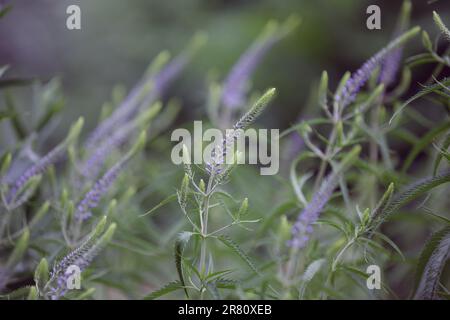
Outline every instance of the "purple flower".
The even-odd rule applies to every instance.
[[[303,137],[296,131],[295,131],[290,134],[290,137],[288,141],[288,146],[285,150],[285,155],[286,159],[293,160],[303,149],[305,145],[305,143]],[[300,123],[306,120],[307,118],[306,116],[300,115],[297,119],[296,123]]]
[[[225,107],[231,109],[235,109],[243,106],[246,102],[245,93],[246,95],[246,86],[255,69],[267,53],[280,38],[281,37],[275,35],[267,38],[263,41],[258,42],[253,45],[244,53],[233,67],[224,82],[223,89],[222,101]]]
[[[73,275],[76,271],[73,266],[79,267],[78,268],[81,273],[92,261],[95,255],[90,252],[94,245],[92,235],[86,242],[79,247],[74,250],[67,255],[57,264],[55,266],[50,275],[50,279],[55,279],[56,285],[53,285],[48,292],[51,299],[56,300],[65,295],[68,291],[67,282],[68,284],[69,277]],[[73,272],[69,271],[73,270]]]
[[[144,80],[143,80],[135,87],[134,87],[117,109],[113,112],[111,116],[106,119],[96,127],[96,128],[90,135],[86,143],[86,148],[89,150],[93,150],[98,143],[109,136],[114,130],[118,128],[124,123],[130,120],[131,116],[140,104],[143,85]]]
[[[84,122],[83,118],[80,118],[71,128],[67,137],[63,142],[58,145],[43,157],[36,163],[30,166],[23,174],[18,177],[10,188],[8,194],[6,198],[7,203],[11,204],[17,195],[21,188],[23,188],[29,180],[45,172],[48,168],[50,166],[55,163],[64,156],[64,153],[70,143],[78,136],[80,132]]]
[[[114,150],[122,145],[126,140],[131,130],[120,130],[115,132],[112,136],[104,141],[101,145],[97,147],[89,157],[81,166],[81,172],[84,177],[89,178],[95,179],[100,171],[107,158]]]
[[[174,59],[155,75],[148,77],[144,77],[132,90],[111,116],[98,125],[96,129],[91,134],[86,143],[87,150],[94,150],[96,145],[103,140],[108,138],[113,132],[134,118],[139,109],[142,105],[147,106],[158,99],[164,92],[169,85],[181,72],[186,65],[189,59],[188,55],[182,53]],[[152,84],[150,89],[148,84]],[[146,94],[145,90],[150,90]]]
[[[206,165],[206,169],[211,176],[222,173],[222,166],[226,157],[230,150],[234,145],[234,141],[242,134],[244,129],[252,123],[262,112],[274,96],[276,92],[276,88],[271,88],[263,95],[258,99],[251,109],[244,114],[234,125],[232,130],[226,130],[225,135],[222,141],[218,142],[213,150],[212,149],[211,160]]]
[[[338,181],[338,175],[331,173],[324,181],[321,185],[318,191],[314,194],[312,199],[299,215],[297,220],[291,230],[292,238],[288,242],[288,246],[296,248],[301,248],[305,247],[313,230],[312,226],[317,220],[320,214],[331,197],[335,188],[336,188]]]
[[[246,102],[246,87],[249,80],[257,67],[266,55],[276,43],[289,34],[299,23],[299,19],[295,16],[291,16],[280,26],[273,22],[269,23],[263,33],[247,50],[233,67],[224,82],[221,100],[226,109],[234,110],[243,106]]]
[[[385,47],[363,64],[363,66],[354,73],[352,75],[345,84],[342,90],[335,95],[334,100],[340,105],[342,109],[344,108],[355,100],[357,94],[369,79],[373,71],[384,61],[388,54],[395,50],[406,41],[417,34],[420,30],[420,28],[416,27],[394,39]]]
[[[89,237],[77,248],[64,257],[53,269],[50,276],[50,281],[51,285],[46,292],[45,295],[53,300],[55,300],[65,295],[70,288],[68,288],[68,280],[72,280],[75,272],[81,273],[87,268],[102,249],[106,246],[113,236],[116,226],[114,223],[109,226],[106,232],[102,234],[106,220],[105,216],[97,225],[96,227]]]
[[[397,73],[401,62],[403,50],[402,48],[396,48],[398,49],[393,50],[385,59],[382,65],[381,71],[380,73],[379,82],[385,84],[385,86],[387,86],[394,82]]]
[[[401,46],[391,51],[386,57],[382,65],[380,74],[379,79],[379,83],[383,83],[387,86],[393,83],[399,68],[402,57],[403,50],[402,46]],[[404,1],[401,9],[401,13],[393,34],[393,39],[405,31],[409,24],[411,9],[411,3],[408,1]]]
[[[113,134],[102,142],[89,156],[81,165],[81,174],[90,180],[95,180],[103,165],[108,157],[115,149],[119,148],[128,141],[130,137],[139,127],[144,125],[154,117],[157,115],[162,105],[159,101],[139,115],[136,119],[126,124],[117,130],[113,132]]]
[[[386,54],[385,48],[378,53],[363,64],[363,66],[354,73],[352,75],[347,81],[340,93],[335,96],[335,102],[341,104],[342,108],[344,108],[355,100],[357,94],[360,90],[365,84],[370,77],[372,73],[378,66]]]
[[[118,176],[124,166],[126,162],[121,160],[108,170],[94,185],[85,195],[81,201],[77,204],[76,210],[75,217],[80,220],[84,220],[88,219],[92,215],[91,210],[98,206],[101,198],[109,189]]]
[[[206,170],[210,176],[214,176],[222,173],[223,169],[222,167],[225,163],[226,157],[234,143],[234,141],[238,138],[241,133],[241,129],[235,129],[231,130],[227,130],[224,139],[216,144],[215,148],[213,148],[211,156],[211,160],[206,165]]]
[[[57,276],[56,281],[56,286],[49,290],[49,295],[52,300],[57,300],[65,295],[69,291],[68,284],[68,280],[75,275],[76,271],[74,268],[72,272],[70,272],[71,270],[68,266],[61,274]],[[78,258],[75,264],[79,269],[81,273],[91,262],[81,258]]]
[[[30,179],[43,173],[48,169],[48,167],[58,161],[64,154],[65,146],[59,145],[42,158],[35,164],[26,169],[24,173],[17,178],[15,182],[11,187],[9,191],[6,199],[9,204],[12,202],[19,191]]]
[[[158,95],[162,95],[166,90],[169,85],[175,80],[185,67],[189,60],[189,56],[185,54],[180,54],[162,69],[154,78],[154,86],[155,90]]]
[[[91,215],[91,209],[96,208],[102,196],[106,193],[118,176],[121,171],[134,154],[136,154],[140,149],[144,147],[146,139],[146,132],[142,131],[135,144],[127,154],[125,155],[103,175],[100,179],[96,181],[92,188],[87,192],[81,201],[77,204],[76,210],[75,217],[80,220],[88,219]]]

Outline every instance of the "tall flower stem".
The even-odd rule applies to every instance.
[[[289,288],[292,284],[293,279],[295,276],[297,269],[299,257],[299,249],[295,247],[292,247],[289,253],[288,260],[285,269],[285,273],[283,277],[284,288],[286,297],[289,293]],[[327,162],[331,156],[334,150],[334,146],[337,136],[337,129],[336,122],[332,129],[330,133],[329,140],[328,138],[329,143],[326,148],[325,154],[325,158],[321,162],[314,186],[314,193],[319,189],[325,175],[325,171],[327,167]]]
[[[334,144],[336,140],[337,136],[337,130],[336,123],[333,127],[328,140],[329,142],[326,148],[325,155],[325,157],[321,162],[314,186],[314,190],[318,189],[324,177],[326,168],[327,168],[327,163],[330,159],[331,156],[333,152]]]
[[[204,278],[206,269],[206,261],[207,247],[206,240],[208,233],[208,225],[209,205],[211,196],[213,189],[213,183],[215,175],[214,171],[209,177],[207,186],[200,214],[201,234],[201,245],[200,252],[199,269],[200,273]],[[204,291],[202,287],[201,292],[201,298],[203,298]]]
[[[381,104],[377,103],[372,110],[370,115],[371,127],[375,134],[378,134],[380,128],[379,123],[380,105]],[[369,144],[369,154],[370,160],[374,166],[379,162],[378,161],[379,152],[377,143],[374,138],[371,138]],[[370,198],[370,203],[371,207],[375,207],[376,200],[378,197],[376,183],[376,179],[373,179],[372,187],[373,187]]]
[[[296,272],[299,258],[299,249],[295,247],[293,247],[290,251],[288,261],[286,265],[285,274],[283,278],[284,296],[284,298],[288,299],[289,297],[289,290],[292,283],[293,278]]]

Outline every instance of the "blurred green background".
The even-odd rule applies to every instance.
[[[15,0],[13,9],[0,23],[0,63],[11,65],[9,77],[38,77],[44,81],[56,76],[62,80],[66,103],[66,121],[72,120],[81,114],[85,116],[90,127],[94,125],[103,102],[109,99],[112,86],[122,84],[129,89],[139,78],[153,57],[165,48],[175,55],[183,48],[196,31],[202,30],[210,34],[208,43],[167,93],[167,97],[179,97],[183,104],[182,117],[188,120],[201,118],[207,94],[207,78],[213,74],[222,79],[234,63],[270,19],[285,20],[292,12],[303,18],[300,28],[278,44],[266,57],[254,76],[253,88],[259,90],[269,87],[278,87],[279,95],[269,114],[265,114],[263,121],[270,121],[272,127],[285,128],[294,123],[305,107],[311,88],[324,69],[329,72],[332,84],[336,85],[338,78],[347,70],[353,71],[390,39],[402,1],[319,0],[315,1],[280,0],[172,0],[168,1],[142,0],[91,0],[87,1],[67,0]],[[431,19],[432,10],[439,11],[444,20],[449,20],[450,1],[442,0],[430,3],[424,0],[415,0],[413,4],[412,24],[420,24],[433,35],[437,35]],[[82,12],[82,30],[67,30],[66,25],[66,8],[71,4],[79,5]],[[378,4],[381,9],[382,30],[371,30],[366,29],[366,9],[369,4]],[[420,43],[416,41],[408,45],[407,54],[419,50]],[[28,97],[23,97],[22,109],[31,115]],[[415,80],[420,81],[420,73],[414,72]]]
[[[340,78],[346,70],[354,71],[390,40],[402,1],[398,0],[371,1],[355,0],[230,0],[128,0],[14,0],[12,11],[0,21],[0,65],[10,64],[7,78],[37,78],[45,82],[55,77],[61,79],[65,102],[64,117],[59,124],[59,130],[51,138],[53,146],[66,134],[68,125],[82,114],[87,121],[86,134],[96,124],[103,102],[110,100],[112,88],[119,83],[130,89],[138,80],[154,57],[161,51],[167,49],[174,55],[180,52],[197,31],[206,31],[210,37],[208,42],[165,94],[165,98],[178,97],[182,103],[182,111],[170,130],[187,122],[204,118],[209,78],[223,79],[232,66],[257,36],[270,19],[285,20],[290,14],[296,14],[302,18],[301,26],[275,46],[263,60],[253,78],[253,89],[262,91],[270,86],[279,89],[276,100],[258,122],[273,128],[285,129],[296,122],[306,111],[310,94],[324,69],[330,74],[331,89],[335,88]],[[140,185],[147,186],[141,191],[139,200],[144,208],[151,208],[173,191],[180,181],[182,172],[170,163],[169,154],[167,150],[148,157],[148,168],[132,168],[122,179],[139,179]],[[252,170],[243,168],[235,177],[235,194],[244,194],[251,199],[252,213],[258,213],[257,218],[268,214],[267,203],[277,203],[277,190],[285,185],[275,177],[257,177]],[[143,213],[141,207],[134,208],[126,203],[127,215],[121,218],[121,227],[159,245],[169,245],[173,235],[180,230],[180,212],[176,205],[171,205],[154,219],[154,224],[164,230],[159,233],[147,232],[138,216]],[[129,271],[141,281],[138,268],[147,271],[151,266],[160,269],[147,278],[155,287],[173,278],[175,269],[158,256],[159,265],[145,256],[140,260],[134,260],[136,253],[125,249],[112,263],[104,264],[116,267],[118,282],[133,281],[122,276],[122,268]],[[432,10],[438,11],[444,21],[450,21],[450,1],[412,0],[413,6],[411,25],[421,25],[433,38],[438,34],[432,20]],[[402,248],[411,247],[416,256],[427,233],[419,230],[422,226],[414,220],[410,225],[395,226],[406,236],[397,240]],[[33,116],[33,87],[12,88],[15,100],[22,111],[21,119]],[[66,7],[72,4],[80,5],[82,30],[69,31],[66,27]],[[371,4],[380,5],[382,30],[371,30],[366,29],[366,7]],[[431,73],[430,66],[413,69],[413,84],[406,96],[414,94]],[[420,39],[416,39],[407,44],[404,57],[423,51]],[[414,104],[431,119],[439,117],[433,108],[419,108],[427,103],[419,100]],[[395,281],[410,277],[410,268],[403,267],[391,275]],[[401,295],[407,295],[400,283],[394,283]],[[169,143],[169,135],[162,135],[163,144]],[[250,241],[247,233],[242,233],[240,237]],[[413,131],[421,132],[426,131],[416,126]],[[128,185],[126,181],[119,186],[124,188]],[[147,250],[148,242],[141,246]],[[309,110],[308,116],[315,114]],[[138,224],[142,229],[136,230]]]

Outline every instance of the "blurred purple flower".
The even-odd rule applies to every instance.
[[[398,48],[394,50],[385,58],[385,59],[382,65],[381,71],[380,73],[379,82],[385,84],[385,86],[387,86],[394,82],[397,73],[400,66],[402,57],[403,50],[402,48]]]
[[[115,149],[120,147],[121,145],[125,143],[128,137],[131,132],[130,128],[124,128],[113,133],[111,137],[105,140],[102,144],[97,147],[89,157],[81,166],[81,174],[86,178],[95,179],[98,175],[101,169],[107,158]]]
[[[55,163],[61,158],[63,157],[65,148],[63,145],[59,145],[42,158],[35,164],[32,165],[26,169],[24,173],[17,178],[11,187],[8,193],[6,200],[9,203],[11,203],[21,188],[25,186],[30,179],[43,173],[47,170],[48,167]]]
[[[403,46],[399,46],[399,47],[391,51],[386,57],[382,65],[379,78],[379,83],[383,83],[387,86],[393,83],[400,66],[403,52]],[[393,34],[393,40],[406,30],[409,24],[411,9],[411,3],[405,0],[402,6],[401,13]]]
[[[155,75],[150,77],[145,77],[135,86],[124,100],[111,115],[111,116],[98,125],[90,135],[86,143],[86,148],[93,151],[97,144],[105,139],[124,124],[133,119],[142,105],[146,106],[157,100],[164,92],[172,81],[179,75],[189,60],[189,56],[183,53],[174,59]],[[150,82],[153,86],[148,93],[142,92],[147,89]]]
[[[72,270],[68,267],[71,265],[76,265],[82,273],[91,262],[81,257],[75,260],[75,263],[69,264],[68,262],[71,258],[71,253],[61,261],[61,264],[68,266],[65,269],[61,274],[57,276],[56,281],[56,286],[49,290],[49,295],[52,300],[57,300],[64,296],[68,291],[68,280],[75,275],[75,269],[73,269],[73,272],[69,272]]]
[[[314,195],[312,199],[299,215],[297,220],[291,230],[292,238],[288,242],[288,246],[296,248],[301,248],[305,247],[313,230],[312,226],[317,220],[320,214],[331,197],[335,188],[336,188],[338,181],[337,175],[332,173],[324,180],[320,187]]]
[[[224,82],[223,88],[222,101],[225,107],[231,109],[235,109],[245,104],[246,100],[245,96],[246,94],[246,86],[255,69],[267,53],[280,38],[277,34],[271,35],[273,36],[268,37],[262,41],[259,41],[252,45],[240,58],[226,78]]]
[[[75,275],[75,272],[82,272],[91,264],[93,260],[104,247],[105,243],[102,239],[96,240],[96,235],[94,234],[89,237],[81,246],[72,251],[61,260],[53,269],[50,275],[50,279],[55,281],[56,283],[49,288],[48,295],[52,300],[57,300],[65,295],[68,291],[68,280]]]
[[[377,68],[384,57],[386,53],[384,48],[382,50],[365,62],[362,67],[355,72],[346,83],[343,88],[341,92],[335,96],[335,102],[341,104],[343,109],[344,108],[355,100],[357,94],[369,79],[373,71]]]
[[[91,217],[92,213],[91,212],[92,209],[98,206],[101,198],[109,189],[118,176],[121,171],[125,165],[126,161],[119,161],[106,172],[94,185],[85,195],[81,201],[78,204],[76,208],[75,218],[79,220],[85,220]]]
[[[342,90],[335,95],[334,99],[336,103],[340,104],[342,109],[344,108],[355,100],[357,94],[369,79],[373,72],[386,58],[393,50],[395,50],[406,41],[417,34],[420,30],[420,28],[416,27],[404,33],[390,42],[387,46],[382,49],[367,61],[363,65],[363,66],[354,73],[352,75],[345,84]]]

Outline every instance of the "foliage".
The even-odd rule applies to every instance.
[[[65,101],[58,78],[48,81],[8,78],[9,66],[0,67],[0,88],[4,101],[0,114],[0,176],[0,293],[4,299],[103,299],[121,297],[132,299],[183,298],[196,299],[301,299],[396,298],[441,299],[450,297],[448,261],[450,247],[449,214],[450,79],[444,76],[450,69],[449,43],[449,32],[444,19],[436,11],[428,18],[435,23],[436,41],[432,42],[429,33],[417,26],[409,28],[411,3],[405,0],[391,41],[353,73],[346,72],[335,86],[325,70],[312,92],[314,108],[302,111],[301,118],[280,135],[282,162],[281,171],[274,177],[258,176],[257,166],[238,166],[241,153],[232,146],[238,134],[227,134],[211,153],[211,161],[203,165],[191,165],[188,147],[183,148],[183,169],[170,163],[169,130],[179,126],[179,111],[183,109],[178,102],[165,96],[173,82],[202,50],[207,38],[203,33],[196,34],[186,48],[173,58],[165,51],[156,56],[136,85],[127,94],[121,86],[115,87],[94,128],[88,132],[82,117],[74,121],[63,139],[52,137],[57,120],[63,117]],[[250,82],[258,68],[265,69],[264,56],[299,29],[299,18],[292,16],[282,23],[271,21],[221,81],[211,78],[202,120],[210,126],[239,129],[260,125],[259,116],[269,116],[277,112],[274,106],[282,93],[274,89],[252,93]],[[24,121],[14,97],[30,87],[34,88],[38,102],[33,121]],[[383,269],[382,290],[369,291],[366,286],[366,267],[374,264]],[[435,70],[418,90],[410,79],[417,69],[431,64]],[[69,290],[67,286],[71,264],[81,268],[81,290]],[[424,52],[405,58],[409,45],[420,43],[421,38]],[[415,284],[396,288],[396,281],[412,282],[408,275],[415,271]],[[416,106],[420,103],[438,115],[430,118]],[[223,157],[232,154],[235,162],[226,164]],[[407,245],[413,233],[416,247]],[[1,11],[1,16],[7,15],[9,7]]]

